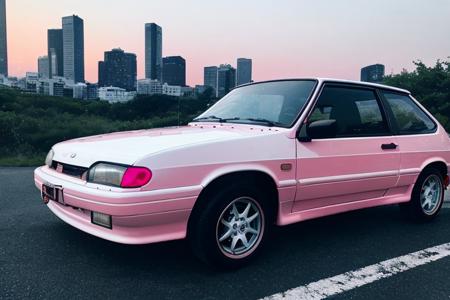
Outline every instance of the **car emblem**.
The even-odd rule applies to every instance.
[[[76,153],[72,153],[70,156],[71,158],[75,158],[77,154]]]

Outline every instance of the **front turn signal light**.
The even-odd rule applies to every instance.
[[[126,188],[134,188],[141,187],[145,185],[150,181],[152,177],[152,173],[148,168],[142,167],[135,167],[131,166],[126,169],[124,174],[123,175],[120,186]]]

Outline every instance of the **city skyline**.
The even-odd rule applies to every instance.
[[[77,14],[85,20],[86,80],[97,83],[97,62],[101,60],[105,50],[120,47],[138,55],[138,78],[144,78],[144,23],[155,22],[163,28],[164,56],[181,55],[187,60],[187,85],[200,84],[203,80],[203,66],[225,63],[235,64],[236,57],[251,57],[254,62],[253,77],[255,81],[288,77],[319,76],[358,79],[361,66],[379,63],[386,64],[386,74],[401,72],[402,68],[413,69],[412,60],[421,59],[426,63],[432,63],[439,59],[446,59],[450,52],[450,41],[441,37],[450,35],[450,28],[446,24],[450,3],[438,0],[431,5],[420,1],[377,2],[345,1],[350,9],[342,11],[339,16],[335,14],[335,3],[324,4],[301,1],[284,1],[283,5],[273,7],[269,1],[242,3],[238,12],[233,4],[218,3],[211,6],[198,2],[194,4],[179,2],[169,4],[157,1],[151,5],[132,0],[128,2],[127,14],[123,15],[123,4],[101,0],[86,4],[70,0],[55,1],[45,0],[40,1],[16,0],[7,2],[9,73],[13,76],[24,76],[25,71],[37,71],[37,58],[47,53],[46,36],[48,28],[58,28],[62,16]],[[100,9],[108,3],[108,11]],[[229,10],[230,14],[218,13]],[[198,14],[200,7],[206,9]],[[380,43],[371,43],[376,38]]]

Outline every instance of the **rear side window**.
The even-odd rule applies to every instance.
[[[393,114],[395,124],[397,128],[399,134],[420,134],[433,132],[436,128],[435,124],[419,106],[408,96],[399,94],[384,92],[383,94],[389,105]]]
[[[337,128],[337,137],[347,137],[376,136],[385,135],[389,134],[389,130],[374,91],[369,89],[333,86],[325,86],[308,121],[310,122],[333,119],[336,120]]]

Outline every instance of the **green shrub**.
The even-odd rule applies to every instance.
[[[145,97],[140,97],[127,103],[110,104],[102,101],[84,101],[67,98],[22,94],[18,91],[7,89],[0,89],[0,165],[26,165],[41,162],[52,145],[58,142],[79,137],[111,132],[149,128],[172,126],[181,125],[185,124],[206,109],[211,100],[207,99],[177,98],[162,95]]]

